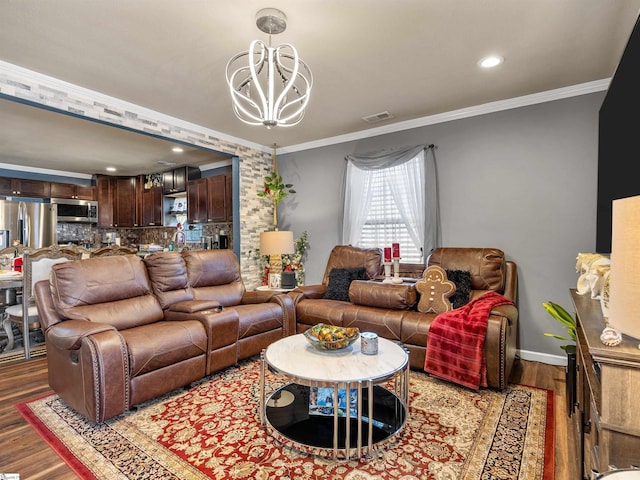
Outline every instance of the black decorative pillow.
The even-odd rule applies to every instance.
[[[456,286],[456,291],[449,299],[454,309],[463,306],[469,302],[471,287],[471,275],[469,271],[457,270],[446,270],[447,279],[453,282]]]
[[[327,288],[323,298],[346,301],[350,301],[349,296],[349,289],[350,285],[353,280],[366,280],[367,278],[366,270],[363,266],[358,268],[333,268],[330,272]]]

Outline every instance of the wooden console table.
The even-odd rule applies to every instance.
[[[601,343],[600,336],[605,325],[599,300],[592,300],[589,295],[579,295],[575,289],[570,289],[577,321],[576,402],[572,415],[578,443],[582,457],[582,478],[592,478],[592,474],[606,472],[613,468],[627,468],[631,466],[640,466],[640,411],[638,400],[640,389],[640,356],[639,341],[624,335],[622,344],[610,348]]]

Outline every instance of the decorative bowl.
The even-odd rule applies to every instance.
[[[359,329],[355,327],[342,327],[325,324],[320,323],[310,328],[304,332],[305,338],[316,348],[320,350],[338,350],[346,348],[355,342],[359,336]]]

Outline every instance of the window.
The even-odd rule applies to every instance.
[[[398,205],[392,191],[392,185],[402,185],[405,180],[406,169],[402,166],[370,171],[370,186],[372,194],[370,203],[362,230],[359,245],[366,248],[375,247],[389,246],[394,242],[400,243],[401,249],[402,261],[406,263],[419,263],[423,262],[421,249],[422,245],[416,245],[409,234],[409,230],[399,210],[407,210],[411,208],[406,189],[399,189]],[[417,164],[419,159],[415,157],[410,163]],[[418,168],[418,164],[412,166]]]
[[[366,248],[374,247],[382,248],[396,242],[400,243],[402,263],[425,263],[424,252],[429,252],[435,245],[437,226],[437,200],[435,184],[435,161],[427,159],[427,149],[423,146],[397,151],[388,151],[362,156],[348,156],[347,172],[345,190],[345,205],[343,229],[343,243]]]

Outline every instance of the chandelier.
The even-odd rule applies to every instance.
[[[296,50],[291,44],[283,44],[276,47],[271,47],[271,35],[283,32],[286,28],[286,15],[281,11],[270,7],[259,11],[256,16],[256,24],[259,30],[269,35],[269,46],[260,40],[254,40],[250,45],[249,50],[238,54],[229,60],[226,69],[226,76],[229,87],[235,113],[240,120],[250,125],[264,125],[268,128],[275,126],[295,126],[304,118],[304,110],[308,102],[313,80],[311,72],[307,65],[300,59]]]

